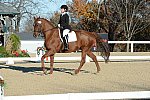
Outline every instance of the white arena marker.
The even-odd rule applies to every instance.
[[[144,61],[148,60],[146,61],[150,61],[150,56],[110,56],[110,61],[132,61],[137,60]],[[0,58],[0,61],[6,61],[6,64],[9,65],[13,65],[15,61],[36,61],[34,62],[38,61],[37,62],[41,61],[41,55],[36,55],[36,57],[23,57],[9,58]],[[80,61],[81,59],[80,55],[79,57],[55,57],[54,60],[57,61],[62,61],[60,60],[65,61],[71,61],[75,60],[76,61]],[[97,56],[98,61],[104,61],[104,58],[100,56]],[[86,62],[93,61],[91,58],[87,57]],[[43,54],[41,52],[40,50],[40,54]],[[49,57],[48,60],[50,60]]]
[[[8,58],[6,62],[7,65],[13,65],[14,63],[14,62],[13,58]]]

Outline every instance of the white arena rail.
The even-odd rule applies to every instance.
[[[103,100],[107,99],[105,100],[112,99],[149,99],[150,97],[150,91],[136,91],[132,92],[109,92],[93,93],[75,93],[61,94],[57,94],[43,95],[39,95],[23,96],[8,96],[4,97],[4,100],[45,100],[49,99],[54,100],[96,100],[98,99]]]
[[[145,61],[150,61],[150,56],[110,56],[110,61],[132,61],[136,60]],[[10,64],[14,64],[15,61],[27,61],[36,62],[40,62],[41,57],[36,58],[38,57],[30,57],[26,58],[22,57],[23,58],[18,57],[20,58],[0,58],[0,61],[7,62],[5,63],[9,65]],[[80,61],[81,59],[81,57],[55,57],[54,60],[57,61]],[[97,56],[98,61],[104,61],[104,58],[100,57],[102,56]],[[93,60],[87,56],[86,58],[86,62],[89,62]],[[46,58],[45,61],[50,61],[50,60],[49,56],[47,60]]]
[[[42,47],[44,45],[44,41],[21,41],[21,49],[24,50],[28,50],[28,52],[35,53],[36,52],[36,48],[38,47]],[[134,50],[134,44],[150,44],[150,41],[108,41],[109,44],[116,43],[121,44],[119,43],[123,44],[127,44],[127,43],[131,44],[131,52],[135,51]]]
[[[131,44],[131,52],[135,51],[134,50],[134,44],[150,44],[150,41],[108,41],[109,44],[114,43],[116,43],[121,44],[119,43],[124,44]]]

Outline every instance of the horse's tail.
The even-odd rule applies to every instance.
[[[97,51],[99,55],[101,55],[104,59],[106,64],[109,60],[110,52],[109,44],[108,46],[108,41],[106,42],[101,40],[103,39],[97,34],[96,35],[96,42],[97,46],[96,44],[97,48],[96,51]]]

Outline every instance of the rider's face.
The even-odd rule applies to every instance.
[[[63,7],[61,10],[61,13],[64,13],[65,11],[65,9]]]

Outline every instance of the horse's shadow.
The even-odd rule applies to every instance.
[[[22,72],[24,73],[28,73],[40,75],[43,75],[42,68],[40,67],[27,67],[17,66],[7,65],[3,65],[5,66],[1,66],[0,69],[9,69]],[[66,73],[67,74],[74,75],[74,73],[75,69],[63,68],[54,68],[54,73],[56,71],[57,72]],[[88,71],[82,70],[79,72],[86,73],[91,73]],[[47,68],[45,69],[49,71],[50,69],[51,68]],[[47,74],[49,74],[48,71]]]

